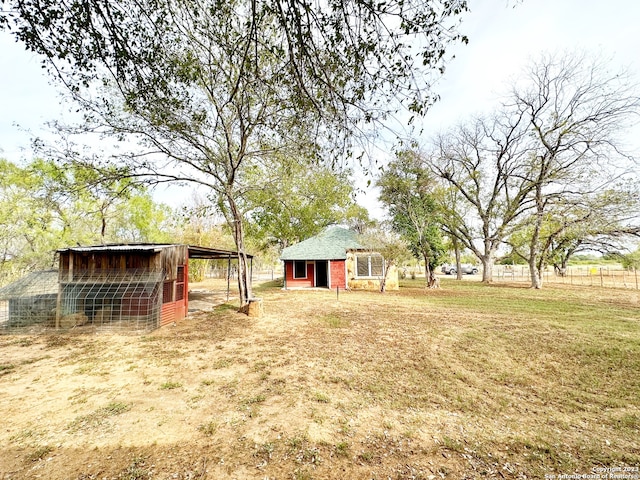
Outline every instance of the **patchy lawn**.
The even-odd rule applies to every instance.
[[[538,291],[507,285],[489,287],[446,279],[438,291],[425,291],[419,283],[406,282],[399,292],[385,293],[312,291],[283,291],[274,284],[264,284],[256,294],[264,298],[265,316],[256,320],[237,313],[229,303],[143,336],[106,334],[102,335],[0,336],[1,479],[94,479],[335,479],[540,478],[554,474],[613,472],[640,478],[640,309],[638,291],[588,288],[551,287]]]

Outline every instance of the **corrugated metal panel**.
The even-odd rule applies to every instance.
[[[158,252],[165,248],[171,247],[173,245],[145,244],[116,244],[112,245],[85,246],[71,247],[57,250],[59,252],[67,252],[69,251],[82,253],[91,252],[123,251],[145,251]]]
[[[232,251],[199,246],[189,245],[189,257],[193,259],[215,259],[234,258],[234,259],[238,257],[238,251]],[[245,252],[247,258],[253,258],[253,255],[249,254]]]
[[[178,244],[140,244],[113,244],[69,247],[57,250],[60,253],[68,252],[87,253],[92,252],[127,251],[125,252],[136,251],[157,252],[172,247],[184,247],[188,248],[189,256],[195,259],[209,259],[232,258],[238,258],[238,252],[199,246]],[[247,258],[253,258],[253,255],[247,253]]]

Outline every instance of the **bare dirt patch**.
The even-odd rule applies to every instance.
[[[0,479],[193,479],[197,478],[322,479],[540,478],[546,473],[589,472],[598,465],[637,466],[640,462],[640,383],[640,316],[635,303],[623,295],[604,295],[599,299],[572,289],[543,293],[522,289],[450,285],[437,292],[405,287],[397,295],[360,292],[286,292],[276,288],[262,288],[266,315],[257,319],[238,314],[233,303],[192,312],[187,320],[143,336],[115,334],[0,337],[0,404],[2,413]],[[567,307],[544,310],[534,319],[530,312],[541,310],[536,303],[565,302]],[[578,307],[589,298],[589,307]]]

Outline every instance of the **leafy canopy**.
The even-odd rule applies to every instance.
[[[387,165],[377,181],[377,185],[380,189],[380,201],[387,206],[393,229],[404,238],[413,254],[417,258],[423,258],[432,271],[442,260],[446,251],[442,235],[440,209],[436,197],[437,186],[429,172],[422,163],[419,153],[410,150],[406,150],[398,153],[395,159]]]

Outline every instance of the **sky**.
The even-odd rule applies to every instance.
[[[455,57],[448,61],[444,77],[434,86],[441,99],[429,112],[423,123],[424,135],[432,135],[453,126],[475,114],[489,111],[495,107],[507,88],[530,61],[545,52],[582,50],[609,58],[613,67],[628,68],[640,84],[640,3],[636,0],[609,0],[605,2],[593,0],[469,0],[470,11],[465,14],[459,30],[469,37],[469,45],[460,45],[447,51]],[[49,84],[37,58],[18,45],[4,32],[0,33],[0,157],[16,162],[31,159],[30,137],[46,134],[45,122],[69,116],[64,107],[59,105],[56,90]],[[359,198],[362,204],[375,210],[375,192],[369,191]],[[629,142],[640,145],[640,130],[636,129],[629,136]]]
[[[610,59],[612,67],[629,68],[640,83],[640,2],[633,0],[611,0],[604,2],[592,0],[470,0],[471,11],[465,17],[460,29],[469,39],[469,44],[454,49],[455,58],[449,61],[444,77],[435,88],[442,98],[429,112],[425,124],[428,129],[440,131],[468,118],[472,114],[491,110],[524,68],[543,53],[570,51],[584,51]]]

